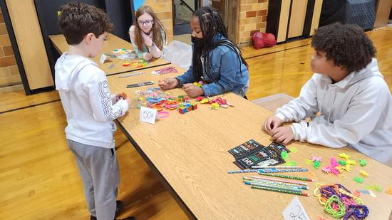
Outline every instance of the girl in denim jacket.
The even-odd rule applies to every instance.
[[[244,97],[249,87],[249,76],[247,64],[243,58],[239,49],[228,38],[227,32],[223,22],[222,17],[219,11],[210,7],[202,7],[195,12],[191,22],[193,50],[192,64],[188,70],[182,75],[175,78],[162,79],[159,83],[160,88],[164,90],[182,87],[189,97],[206,96],[212,96],[222,94],[228,92],[232,92]],[[200,80],[204,82],[203,87],[198,87],[192,83],[201,81]]]

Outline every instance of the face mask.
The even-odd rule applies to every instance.
[[[191,40],[194,46],[195,47],[200,48],[204,46],[204,43],[203,38],[201,38],[191,37]]]

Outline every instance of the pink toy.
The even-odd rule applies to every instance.
[[[313,162],[316,161],[320,161],[320,162],[323,160],[321,159],[323,158],[319,157],[312,156],[311,159]]]

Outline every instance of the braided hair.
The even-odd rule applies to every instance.
[[[201,76],[203,75],[203,69],[201,59],[202,55],[203,57],[204,65],[208,67],[209,65],[209,58],[210,52],[214,49],[219,46],[226,46],[232,50],[236,53],[240,64],[239,68],[242,74],[241,66],[243,62],[248,68],[248,65],[242,56],[241,52],[237,46],[232,42],[228,38],[227,31],[223,21],[221,13],[218,10],[211,7],[202,7],[194,12],[193,16],[199,18],[200,27],[203,37],[203,47],[200,48],[194,47],[192,59],[193,63],[193,75],[195,80],[197,81],[201,80]],[[214,43],[214,38],[218,32],[226,39],[221,39],[215,42]],[[207,75],[211,78],[211,74],[209,68],[206,68]]]

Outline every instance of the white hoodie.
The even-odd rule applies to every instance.
[[[371,63],[361,70],[350,74],[342,80],[332,85],[332,80],[327,76],[315,73],[309,81],[305,84],[301,90],[300,96],[277,110],[274,114],[285,122],[294,121],[298,122],[291,125],[295,140],[304,141],[311,143],[318,144],[334,148],[340,148],[345,146],[349,146],[354,148],[360,152],[392,167],[392,101],[391,94],[385,81],[379,70],[376,58],[372,59]],[[301,120],[311,116],[313,120],[309,124]],[[320,112],[319,116],[315,115]]]
[[[124,100],[120,100],[114,104],[115,100],[115,96],[110,93],[106,76],[104,72],[98,68],[96,63],[85,57],[76,55],[69,55],[65,52],[57,61],[55,67],[55,78],[56,88],[59,92],[62,104],[66,114],[68,125],[65,130],[66,134],[66,138],[83,144],[107,148],[114,148],[113,132],[117,129],[113,120],[125,114],[128,108],[128,103]]]

